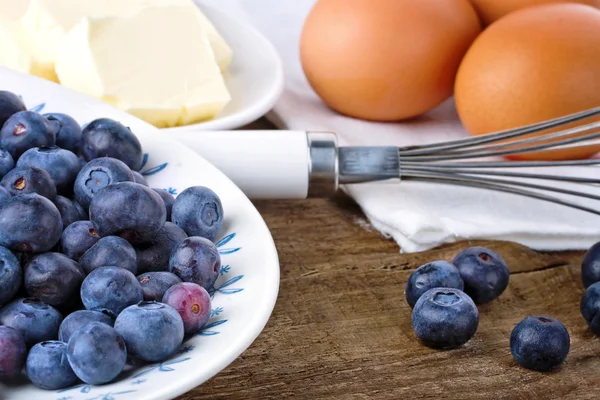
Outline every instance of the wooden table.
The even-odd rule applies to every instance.
[[[254,202],[270,228],[278,250],[281,264],[281,282],[278,302],[265,329],[249,349],[220,374],[180,399],[385,399],[596,399],[600,397],[600,341],[588,330],[578,308],[583,289],[580,278],[581,252],[539,253],[516,244],[504,242],[463,242],[416,254],[400,254],[397,245],[370,228],[356,204],[348,198],[341,196],[331,200]],[[478,331],[472,340],[460,349],[448,351],[435,351],[421,345],[414,336],[411,326],[411,310],[404,298],[404,285],[413,269],[427,262],[438,259],[451,260],[456,253],[470,245],[483,245],[501,254],[508,262],[511,272],[510,285],[500,298],[480,308],[480,322]],[[541,374],[517,366],[510,353],[509,336],[512,329],[525,316],[541,314],[558,318],[566,325],[571,335],[571,350],[566,362],[558,372]],[[253,127],[266,127],[264,122]]]

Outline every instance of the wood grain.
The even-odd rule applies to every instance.
[[[267,327],[250,348],[223,372],[180,399],[411,399],[597,399],[600,386],[600,341],[589,332],[579,312],[579,301],[583,290],[580,279],[581,252],[539,253],[513,243],[499,242],[456,243],[423,253],[402,255],[394,243],[369,230],[358,207],[349,199],[341,197],[331,200],[281,201],[255,203],[273,233],[281,261],[281,285],[277,304]],[[500,253],[509,263],[511,274],[509,286],[503,295],[491,304],[480,307],[480,325],[475,337],[461,349],[436,352],[421,345],[411,331],[410,310],[403,297],[404,285],[412,270],[429,261],[437,259],[452,259],[455,254],[469,245],[484,245]],[[509,352],[509,336],[513,326],[526,316],[538,314],[556,317],[566,325],[571,335],[571,352],[560,371],[545,374],[528,371],[516,365]]]

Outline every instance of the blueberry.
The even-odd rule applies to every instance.
[[[60,253],[45,253],[36,256],[26,265],[24,276],[24,284],[28,294],[50,305],[57,307],[61,307],[67,305],[78,296],[81,285],[85,276],[83,271],[77,262]]]
[[[113,317],[119,315],[123,309],[133,304],[140,303],[143,299],[143,292],[140,284],[137,280],[134,274],[124,268],[110,266],[97,268],[93,271],[85,278],[81,287],[81,298],[86,309],[104,312]]]
[[[13,196],[24,194],[36,193],[49,199],[54,200],[57,194],[56,186],[49,173],[42,169],[34,167],[21,167],[17,166],[3,177],[0,184],[2,186]]]
[[[77,261],[89,249],[100,240],[100,236],[98,235],[90,221],[78,221],[71,224],[63,231],[60,243],[62,252],[69,257]]]
[[[20,97],[13,93],[8,91],[0,91],[0,127],[5,124],[8,119],[15,114],[19,112],[26,111],[27,109],[24,103]]]
[[[116,121],[105,118],[95,120],[90,123],[83,129],[81,143],[81,151],[86,160],[90,160],[102,157],[111,157],[121,160],[133,170],[138,171],[141,167],[143,155],[141,145],[139,141],[129,128]]]
[[[134,182],[142,185],[147,187],[149,186],[146,180],[142,174],[137,171],[132,171],[134,176]]]
[[[412,324],[414,332],[421,342],[431,348],[456,348],[468,342],[478,329],[479,314],[477,307],[470,297],[460,290],[451,288],[433,288],[424,293],[417,302],[412,312]]]
[[[69,150],[77,155],[80,151],[80,145],[82,133],[81,127],[76,120],[66,114],[58,113],[43,114],[44,116],[49,122],[55,134],[56,140],[56,145],[63,149]]]
[[[89,322],[98,322],[103,323],[112,327],[114,324],[114,320],[109,316],[101,312],[90,310],[78,310],[66,316],[61,324],[59,330],[59,341],[68,342],[74,332],[82,326]]]
[[[12,327],[0,325],[0,380],[7,378],[14,378],[18,376],[26,362],[27,350],[26,344],[23,338],[19,332]]]
[[[591,247],[586,253],[583,259],[581,266],[581,275],[584,287],[587,288],[596,282],[600,281],[600,241]]]
[[[110,266],[116,266],[126,269],[134,274],[137,274],[137,262],[136,253],[131,244],[124,239],[117,236],[109,236],[102,238],[81,256],[80,263],[85,272],[88,274],[99,267]]]
[[[500,255],[486,248],[480,247],[473,247],[465,250],[458,254],[452,262],[458,269],[464,284],[464,290],[473,300],[477,304],[482,304],[490,302],[501,295],[508,285],[510,273],[506,263]]]
[[[74,186],[74,190],[76,201],[85,208],[89,207],[91,200],[99,190],[107,186],[120,182],[134,182],[134,177],[131,170],[122,161],[112,158],[100,158],[89,162],[81,169],[76,178]]]
[[[223,208],[219,197],[211,190],[205,187],[199,186],[195,186],[185,190],[176,198],[172,208],[172,214],[171,218],[172,222],[178,225],[190,236],[198,236],[213,240],[218,234],[223,222]]]
[[[0,179],[6,175],[9,171],[13,169],[15,165],[14,159],[12,157],[6,150],[0,149]]]
[[[128,352],[142,360],[150,362],[158,362],[163,361],[174,354],[181,345],[184,337],[184,326],[181,318],[177,311],[168,305],[157,302],[143,302],[126,308],[117,318],[114,326],[117,333],[122,336],[127,346]]]
[[[421,266],[412,273],[406,284],[405,291],[406,300],[411,307],[413,307],[421,295],[430,289],[439,287],[446,288],[455,288],[460,290],[464,290],[464,284],[460,276],[458,269],[452,264],[445,261],[435,261]]]
[[[77,377],[74,373],[68,361],[67,354],[67,344],[59,341],[47,341],[36,344],[31,349],[27,357],[26,364],[26,373],[31,382],[37,387],[48,390],[56,390],[65,388],[70,386],[77,381]]]
[[[561,365],[565,360],[568,354],[570,347],[570,337],[568,332],[564,325],[559,321],[553,318],[542,316],[532,316],[526,318],[517,324],[511,333],[510,340],[510,346],[511,352],[516,361],[522,366],[528,369],[543,372],[552,370]]]
[[[156,235],[164,225],[166,220],[166,212],[164,203],[158,194],[149,188],[135,183],[127,182],[121,182],[101,189],[93,198],[90,204],[89,211],[90,219],[97,231],[102,236],[116,235],[124,238],[133,244],[143,243]]]
[[[136,246],[136,250],[138,263],[138,272],[168,271],[169,267],[169,258],[176,245],[188,237],[183,230],[176,225],[170,222],[166,222],[159,232],[148,242]]]
[[[126,364],[127,358],[127,351],[125,343],[122,337],[118,335],[114,328],[106,324],[99,322],[88,322],[75,331],[68,342],[67,351],[68,360],[73,370],[79,379],[88,384],[93,385],[99,385],[111,382],[122,372]]]
[[[20,298],[9,303],[0,309],[0,324],[14,328],[20,333],[28,347],[30,347],[37,343],[48,340],[53,340],[57,338],[59,327],[62,321],[62,316],[59,311],[35,298]]]
[[[63,229],[75,222],[82,220],[79,210],[73,201],[67,198],[59,195],[55,197],[54,203],[60,213],[63,225]]]
[[[54,204],[48,199],[37,194],[27,194],[13,197],[0,203],[0,245],[15,251],[40,253],[51,250],[59,242],[63,228],[60,213]]]
[[[33,147],[55,146],[55,134],[48,120],[40,114],[30,111],[21,111],[11,116],[5,123],[0,131],[0,147],[4,149],[10,153],[14,160],[17,160],[24,152]]]
[[[162,302],[171,306],[178,312],[182,319],[186,335],[192,335],[197,333],[205,326],[209,319],[211,314],[211,303],[209,293],[202,287],[196,284],[188,282],[184,282],[175,285],[168,289],[163,298]]]
[[[596,282],[589,286],[585,291],[581,299],[580,306],[580,311],[587,323],[589,327],[596,335],[600,335],[600,282]]]
[[[164,295],[167,290],[174,285],[182,282],[181,279],[174,274],[162,271],[163,272],[150,272],[139,275],[137,278],[142,288],[145,301],[162,301]]]
[[[176,246],[170,258],[169,265],[169,271],[176,274],[185,282],[193,282],[203,287],[207,290],[211,290],[219,274],[221,263],[220,255],[215,245],[207,239],[199,237],[190,237],[185,239]]]
[[[56,187],[57,192],[60,194],[70,195],[73,191],[73,185],[80,168],[79,160],[73,152],[57,147],[44,147],[40,148],[33,148],[26,151],[17,161],[17,167],[35,167],[46,171],[51,177]]]
[[[4,187],[0,186],[0,203],[12,197],[11,195]]]
[[[77,210],[79,214],[79,220],[88,220],[89,218],[89,216],[86,209],[77,202],[78,201],[72,200],[73,205],[74,205]]]
[[[0,306],[9,302],[10,302],[20,289],[22,280],[22,269],[18,259],[9,249],[0,246]]]
[[[166,207],[167,215],[167,221],[171,221],[172,209],[173,205],[175,201],[175,198],[168,191],[164,189],[154,188],[153,190],[157,192],[160,195],[164,202]]]

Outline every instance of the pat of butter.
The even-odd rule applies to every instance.
[[[0,0],[0,7],[3,11],[0,15],[0,65],[22,72],[30,73],[31,65],[31,59],[29,53],[24,50],[22,44],[26,36],[24,30],[18,21],[25,12],[28,4],[25,0],[17,2],[13,0]]]
[[[192,0],[0,0],[0,6],[10,1],[11,5],[1,8],[5,10],[9,7],[11,11],[10,19],[20,23],[22,30],[19,34],[18,43],[23,51],[28,54],[31,59],[31,73],[52,80],[57,80],[54,66],[58,52],[66,35],[83,17],[100,18],[116,16],[126,17],[133,16],[146,8],[155,7],[165,7],[173,5],[188,7],[188,11],[197,17],[210,42],[220,67],[224,70],[230,62],[232,55],[231,49],[212,24],[202,13]]]
[[[209,40],[217,61],[221,70],[225,70],[231,62],[232,56],[232,50],[225,40],[212,23],[199,9],[192,0],[119,0],[122,7],[128,7],[127,13],[134,13],[146,8],[151,7],[180,6],[185,6],[189,8],[189,12],[195,15],[200,20],[200,25],[206,34]],[[118,15],[114,13],[111,15]]]
[[[58,53],[55,69],[62,85],[104,100],[158,127],[167,127],[190,124],[214,117],[231,100],[207,35],[197,16],[186,7],[177,6],[147,8],[130,17],[84,18],[68,33]]]
[[[30,57],[24,52],[20,48],[14,38],[13,32],[3,27],[0,27],[0,65],[21,72],[30,73],[31,63]]]

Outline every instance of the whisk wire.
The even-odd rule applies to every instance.
[[[600,115],[600,107],[596,107],[591,109],[562,117],[542,122],[519,128],[512,129],[490,134],[446,142],[406,147],[400,149],[400,153],[405,156],[432,154],[436,150],[439,152],[456,149],[466,148],[505,140],[526,135],[539,133],[539,132],[583,120],[595,116]]]

